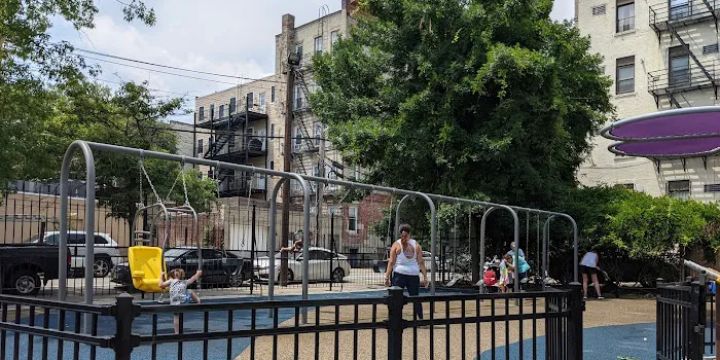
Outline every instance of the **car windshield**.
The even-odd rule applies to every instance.
[[[167,258],[173,259],[178,257],[182,255],[188,251],[185,249],[170,249],[164,252],[164,257]]]

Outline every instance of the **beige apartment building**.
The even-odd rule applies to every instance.
[[[582,34],[590,37],[592,50],[604,56],[604,73],[613,79],[612,99],[617,111],[617,120],[661,110],[718,104],[718,87],[720,83],[718,40],[718,17],[720,13],[720,4],[711,0],[576,0],[576,21]],[[716,201],[720,195],[720,157],[712,157],[655,161],[651,159],[617,156],[607,150],[610,140],[595,135],[593,150],[577,173],[581,183],[588,185],[606,184],[624,186],[656,196],[664,195],[708,201]]]
[[[354,180],[359,178],[359,171],[354,167],[344,164],[341,155],[325,138],[325,126],[314,116],[306,97],[316,89],[310,64],[315,54],[331,52],[335,43],[348,34],[353,21],[352,16],[357,0],[341,0],[341,10],[330,13],[322,11],[318,19],[296,26],[294,16],[287,14],[282,16],[282,33],[275,35],[275,72],[271,75],[195,99],[195,118],[196,138],[194,142],[194,156],[282,171],[285,157],[284,149],[286,89],[289,55],[296,54],[299,59],[294,82],[291,107],[293,114],[291,171],[296,173]],[[345,252],[366,252],[385,247],[383,241],[371,232],[372,222],[380,221],[376,215],[382,213],[382,208],[389,206],[389,197],[376,195],[350,204],[339,204],[342,189],[330,184],[321,190],[325,206],[323,210],[323,230],[318,231],[321,238],[327,239],[329,231],[328,217],[331,210],[338,216],[336,227],[339,243],[338,250]],[[249,196],[252,203],[265,207],[277,179],[225,170],[214,174],[212,169],[205,167],[200,171],[219,180],[220,195],[229,210],[239,213],[245,219]],[[249,228],[246,221],[226,220],[225,233],[232,248],[246,248],[246,242],[239,239],[248,237]],[[296,182],[291,182],[291,196],[297,204],[302,193]],[[259,235],[263,243],[268,229],[263,229]],[[291,218],[299,218],[300,213],[294,208]],[[263,213],[260,221],[267,224],[267,214]],[[312,184],[313,195],[318,193],[317,184]],[[318,245],[327,246],[327,241],[318,240]],[[266,244],[259,244],[264,250]]]

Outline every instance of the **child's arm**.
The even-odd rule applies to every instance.
[[[202,275],[202,270],[197,270],[196,272],[191,278],[187,280],[186,284],[189,285],[197,281]]]
[[[161,274],[161,277],[159,281],[159,286],[162,288],[166,288],[168,285],[169,287],[170,281],[168,280],[166,280],[166,275],[163,271]]]

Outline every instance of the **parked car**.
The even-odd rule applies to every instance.
[[[374,272],[383,273],[386,271],[388,262],[389,252],[389,248],[386,252],[386,260],[379,260],[374,263],[373,268]],[[423,250],[423,257],[425,264],[426,269],[430,274],[432,263],[432,254],[428,251]],[[435,259],[436,271],[441,271],[439,257],[436,256]]]
[[[203,274],[201,280],[202,287],[223,287],[227,286],[236,287],[240,286],[252,276],[252,271],[250,262],[239,257],[232,252],[213,249],[202,249],[203,265],[202,263]],[[183,269],[189,277],[197,271],[198,267],[198,250],[195,248],[175,248],[164,251],[167,272],[179,268]],[[111,281],[120,285],[132,289],[132,280],[127,262],[116,265],[111,272]]]
[[[346,256],[341,254],[336,253],[324,248],[314,247],[309,248],[308,270],[309,274],[308,281],[325,281],[342,282],[346,276],[350,275],[351,267]],[[302,280],[302,270],[303,256],[302,252],[288,254],[288,281],[298,281]],[[268,280],[269,274],[269,257],[265,256],[255,260],[254,268],[257,275],[260,279]],[[278,282],[280,278],[280,261],[281,253],[275,254],[275,271]]]
[[[24,296],[35,295],[40,291],[41,287],[49,281],[57,278],[59,269],[59,252],[57,246],[18,244],[14,245],[0,245],[0,292],[6,290],[15,294]],[[66,261],[69,267],[70,259],[69,255]]]
[[[97,232],[94,235],[94,263],[93,268],[95,277],[106,277],[120,258],[120,253],[117,242],[111,238],[110,234]],[[85,269],[86,244],[84,231],[70,230],[68,233],[67,243],[71,257],[71,263],[70,274],[76,276],[83,276]],[[57,246],[60,240],[60,231],[47,231],[42,239],[38,235],[26,241],[31,244],[45,244],[53,246]]]

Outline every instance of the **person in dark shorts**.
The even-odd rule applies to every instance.
[[[593,282],[596,292],[598,299],[603,299],[601,294],[600,285],[597,274],[599,269],[599,255],[595,251],[591,250],[586,253],[583,257],[580,263],[580,269],[582,273],[583,284],[583,293],[584,299],[587,299],[588,281],[590,277]]]

